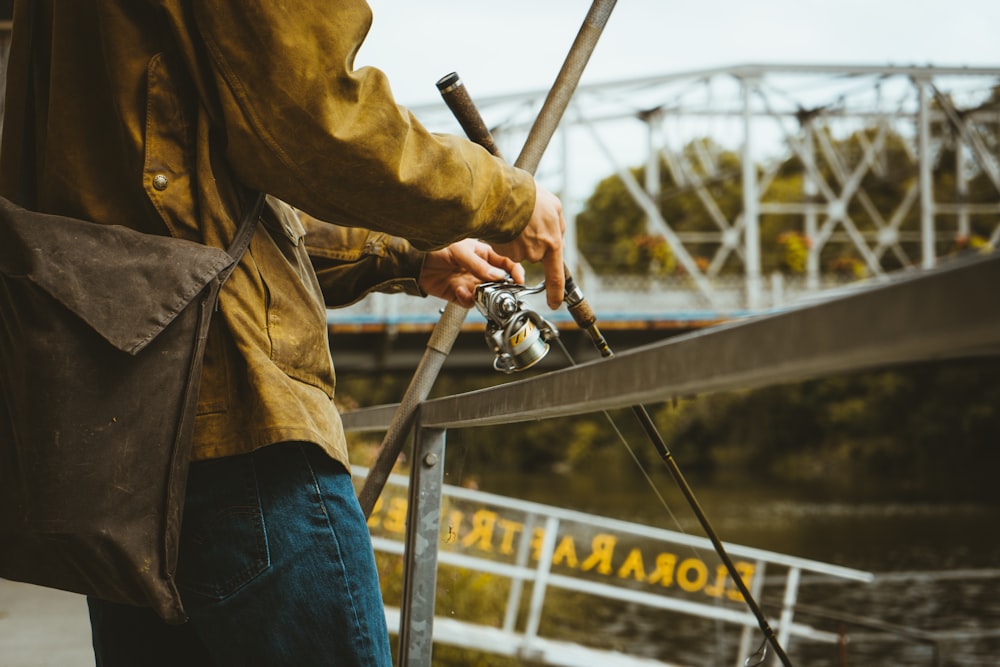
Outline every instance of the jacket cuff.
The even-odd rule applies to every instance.
[[[427,253],[415,248],[404,239],[388,236],[384,237],[386,242],[385,253],[391,257],[396,269],[396,276],[389,280],[376,286],[375,290],[381,292],[403,293],[413,296],[426,297],[427,295],[419,286],[418,281]]]

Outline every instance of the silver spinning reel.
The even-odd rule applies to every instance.
[[[544,283],[531,288],[520,285],[508,278],[506,281],[481,283],[476,289],[474,298],[477,309],[487,320],[486,341],[496,355],[494,369],[508,374],[529,368],[542,359],[549,351],[549,341],[559,335],[554,326],[524,304],[520,299],[521,295],[537,293],[544,290]]]

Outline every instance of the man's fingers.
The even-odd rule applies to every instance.
[[[468,308],[474,306],[473,293],[466,285],[458,285],[455,289],[455,301],[464,307]]]
[[[564,300],[565,288],[565,275],[561,249],[554,249],[545,256],[542,260],[543,269],[545,274],[545,283],[547,303],[552,310],[558,309]]]
[[[498,277],[491,277],[490,280],[503,280],[508,274],[516,283],[523,284],[525,276],[524,268],[519,263],[496,251],[490,246],[486,244],[482,244],[477,250],[483,254],[489,264],[502,270],[503,274]]]
[[[515,283],[522,285],[524,284],[526,276],[524,267],[520,263],[512,262],[513,266],[508,272]]]
[[[481,281],[501,281],[516,268],[516,263],[493,250],[489,245],[476,241],[475,244],[461,262],[463,268],[471,273]]]

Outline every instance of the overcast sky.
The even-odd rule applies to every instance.
[[[746,63],[823,63],[1000,66],[1000,0],[641,0],[619,0],[583,78],[591,83]],[[357,64],[373,65],[387,71],[398,101],[412,105],[437,100],[434,82],[443,75],[457,70],[471,93],[475,96],[549,88],[592,3],[588,0],[369,0],[375,15],[374,26]]]

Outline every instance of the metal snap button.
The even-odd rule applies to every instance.
[[[169,182],[166,176],[161,174],[158,174],[153,178],[152,183],[155,190],[162,191],[167,188]]]

